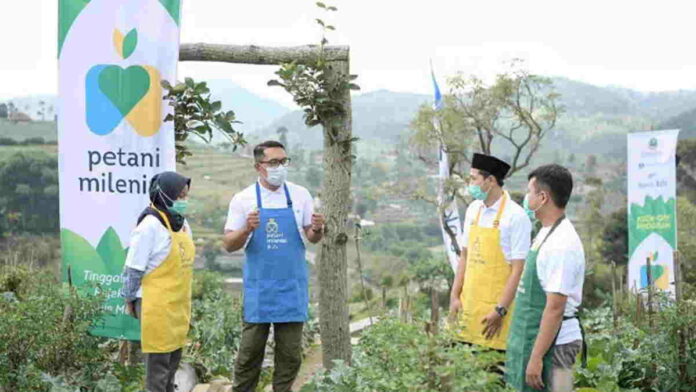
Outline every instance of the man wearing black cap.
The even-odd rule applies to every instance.
[[[468,192],[475,199],[466,211],[463,232],[460,241],[463,249],[451,292],[450,321],[456,321],[458,335],[463,341],[505,351],[510,322],[509,316],[516,290],[530,246],[532,225],[524,209],[510,198],[509,194],[502,188],[510,167],[507,163],[495,157],[481,154],[474,154],[469,182]]]

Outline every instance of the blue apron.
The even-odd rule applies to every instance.
[[[308,274],[305,255],[305,247],[298,229],[288,188],[284,184],[284,189],[287,201],[287,208],[275,209],[266,209],[262,206],[260,187],[257,182],[256,187],[257,204],[260,214],[260,227],[254,231],[245,251],[246,259],[243,270],[244,298],[244,320],[249,323],[305,322],[308,318]]]

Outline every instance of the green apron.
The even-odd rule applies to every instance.
[[[520,282],[515,299],[516,306],[513,316],[507,345],[506,366],[506,372],[505,377],[507,382],[518,391],[526,392],[539,391],[526,384],[526,368],[537,338],[543,313],[546,305],[546,293],[542,287],[537,274],[537,260],[540,249],[566,216],[562,216],[553,226],[539,246],[531,249],[526,259],[523,276]],[[542,378],[546,387],[542,390],[547,392],[550,379],[553,353],[553,344],[543,359],[543,371]]]

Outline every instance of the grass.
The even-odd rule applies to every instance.
[[[31,145],[29,146],[0,146],[0,161],[4,160],[13,155],[19,153],[23,153],[29,155],[47,154],[53,156],[57,156],[57,145]]]
[[[227,206],[233,195],[255,182],[256,176],[251,160],[211,148],[201,147],[196,147],[192,150],[193,156],[189,157],[186,165],[178,165],[178,171],[185,176],[192,178],[192,190],[191,197],[201,201],[211,202],[217,205]]]
[[[53,141],[57,140],[57,130],[56,123],[52,121],[37,121],[26,123],[14,123],[5,119],[0,119],[0,137],[8,137],[20,141],[30,138],[41,137],[48,141]]]

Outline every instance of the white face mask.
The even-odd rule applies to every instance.
[[[270,167],[266,169],[267,173],[267,177],[266,178],[267,182],[273,186],[279,187],[283,185],[287,179],[288,173],[287,167],[281,165],[276,168],[270,168]]]

